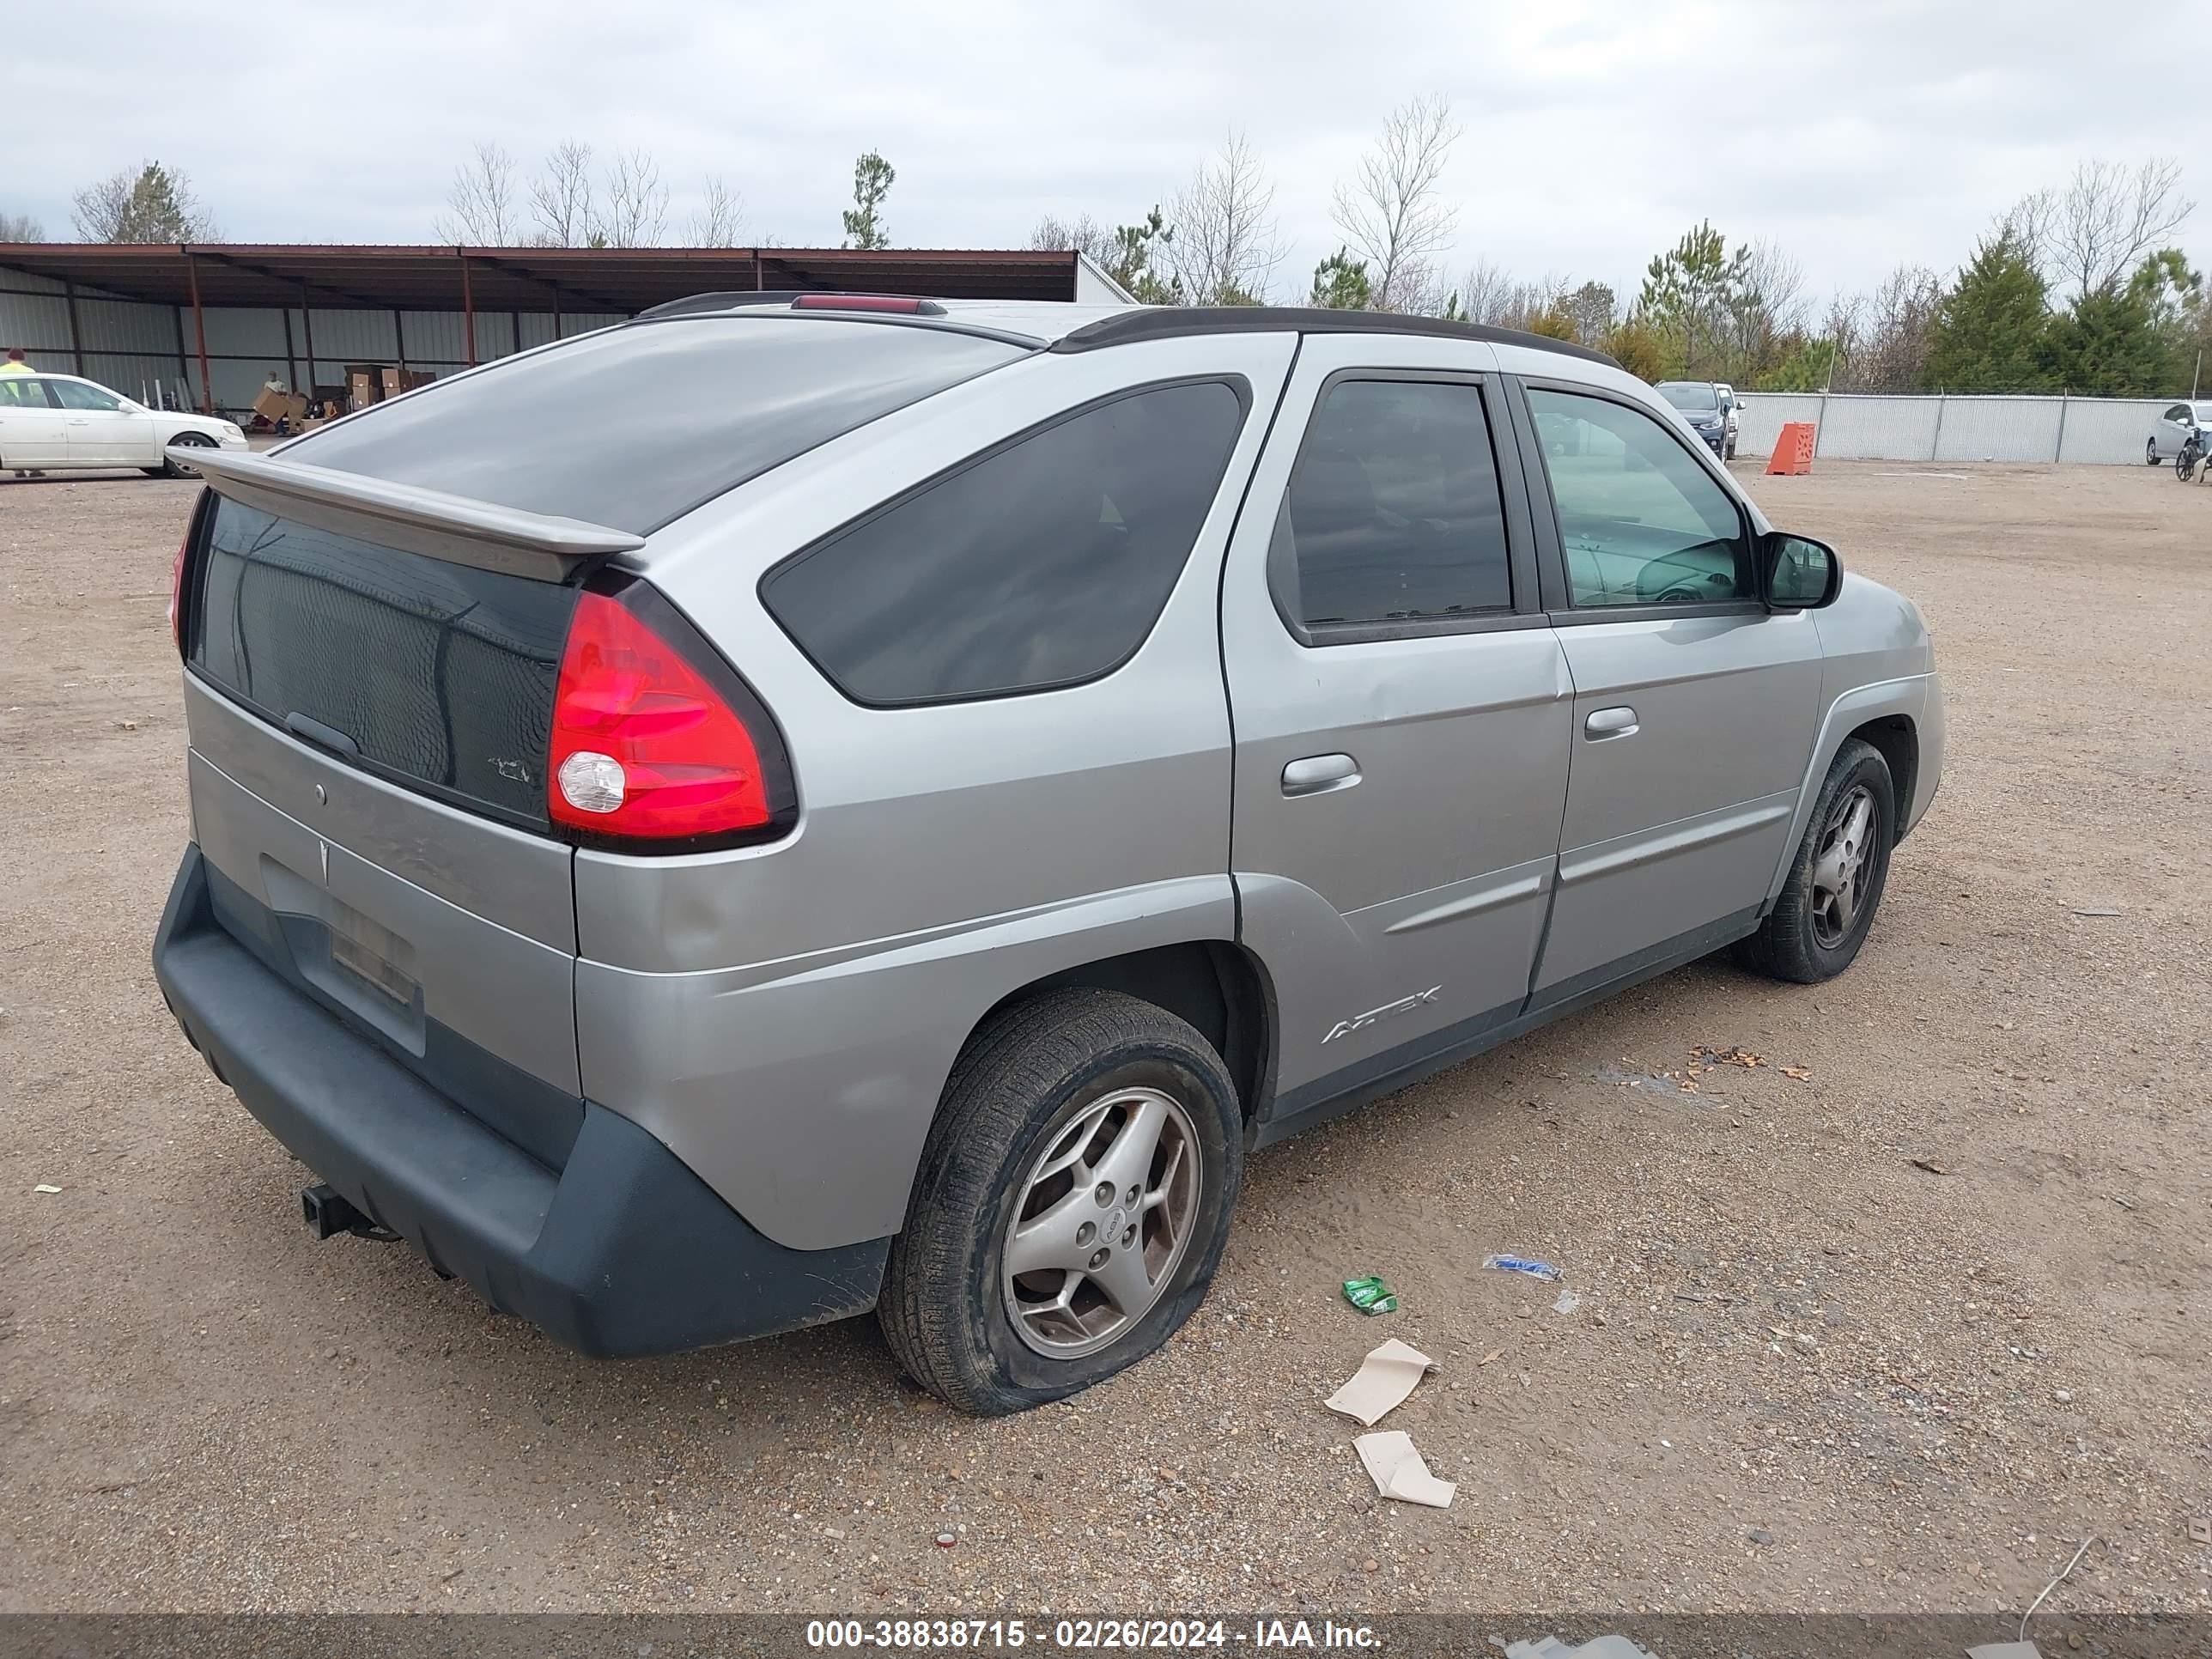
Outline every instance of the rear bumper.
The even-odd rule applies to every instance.
[[[387,1056],[375,1042],[270,971],[216,921],[201,852],[189,846],[157,932],[153,962],[163,996],[190,1040],[257,1119],[284,1146],[355,1206],[416,1246],[439,1270],[465,1279],[495,1308],[525,1318],[567,1346],[593,1356],[627,1357],[672,1352],[768,1334],[860,1313],[875,1303],[890,1242],[883,1238],[817,1252],[789,1249],[761,1235],[653,1135],[618,1114],[587,1102],[582,1129],[560,1171],[526,1153]]]

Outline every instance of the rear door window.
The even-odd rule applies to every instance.
[[[785,316],[678,318],[607,330],[431,386],[301,439],[285,451],[286,458],[537,513],[647,534],[708,500],[829,440],[1025,353],[1021,346],[944,329]]]
[[[1164,608],[1214,498],[1243,418],[1244,395],[1227,383],[1209,381],[1146,389],[1063,417],[975,459],[778,566],[763,581],[765,605],[815,664],[854,701],[873,705],[913,704],[1017,693],[1074,684],[1107,673],[1136,652]]]
[[[47,410],[54,407],[49,398],[45,380],[33,377],[20,375],[0,375],[0,408]]]
[[[1400,379],[1340,380],[1325,390],[1301,445],[1270,544],[1270,581],[1279,611],[1309,643],[1322,643],[1331,628],[1431,623],[1510,611],[1513,599],[1500,483],[1480,386],[1471,382]]]

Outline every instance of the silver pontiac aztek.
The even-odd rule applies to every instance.
[[[1158,1347],[1206,1294],[1249,1152],[1723,945],[1756,972],[1804,984],[1846,969],[1875,916],[1891,854],[1937,789],[1945,726],[1929,637],[1914,605],[1766,521],[1651,390],[1599,355],[1547,338],[1415,318],[1288,309],[1116,309],[814,295],[708,295],[443,381],[261,455],[194,452],[208,484],[177,558],[174,617],[189,720],[191,836],[154,947],[166,1000],[218,1077],[320,1179],[302,1196],[313,1230],[407,1239],[440,1271],[586,1353],[638,1356],[876,1310],[899,1361],[948,1402],[997,1413],[1066,1396]]]

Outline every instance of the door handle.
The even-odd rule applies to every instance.
[[[1362,780],[1355,758],[1346,753],[1334,753],[1296,759],[1285,765],[1281,776],[1281,792],[1286,798],[1310,795],[1354,787]]]
[[[1632,736],[1640,729],[1636,711],[1629,706],[1617,706],[1592,711],[1585,720],[1585,732],[1590,740],[1597,741]]]

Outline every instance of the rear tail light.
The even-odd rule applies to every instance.
[[[551,819],[589,841],[610,844],[651,843],[657,850],[684,850],[763,839],[784,832],[795,813],[795,794],[781,738],[758,700],[673,606],[642,580],[630,579],[611,588],[588,588],[579,599],[560,666],[552,721],[547,795]]]

